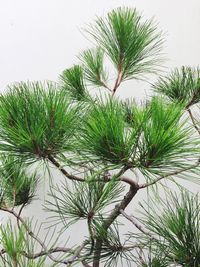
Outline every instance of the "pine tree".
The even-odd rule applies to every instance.
[[[164,74],[162,69],[163,59],[162,48],[164,40],[162,33],[153,19],[145,20],[137,10],[123,7],[109,12],[105,17],[96,19],[85,31],[96,46],[83,52],[79,57],[79,64],[63,71],[57,82],[20,82],[9,86],[6,92],[0,95],[0,154],[1,158],[0,173],[0,211],[9,214],[16,219],[16,224],[10,221],[0,227],[1,246],[0,257],[1,266],[26,267],[63,266],[107,267],[122,266],[161,267],[166,267],[172,264],[189,267],[200,267],[200,203],[199,196],[192,193],[181,185],[180,178],[199,183],[200,147],[199,137],[200,127],[198,117],[200,97],[200,69],[187,66],[175,70],[168,74]],[[44,204],[44,210],[52,224],[61,224],[62,231],[48,232],[46,237],[40,236],[40,228],[32,218],[24,218],[23,213],[24,208],[34,201],[41,174],[41,170],[49,174],[49,192]],[[161,75],[152,87],[153,96],[140,104],[133,100],[123,101],[115,95],[122,83],[130,79],[146,80],[151,75]],[[60,236],[67,240],[65,230],[82,219],[87,226],[84,240],[72,247],[58,245]],[[125,209],[130,205],[134,206],[134,198],[139,192],[144,190],[148,191],[148,199],[140,203],[139,211],[133,210],[134,216],[129,214]],[[120,230],[123,225],[122,218],[133,224],[132,230],[123,235]],[[114,82],[105,66],[108,61],[112,64],[116,75]],[[59,172],[61,179],[59,183],[53,176],[52,167]],[[171,188],[163,181],[169,181],[177,187],[176,191]],[[95,95],[90,93],[90,88],[99,90]]]

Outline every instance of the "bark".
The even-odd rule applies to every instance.
[[[125,210],[125,209],[129,204],[132,200],[136,194],[139,188],[137,184],[133,184],[135,185],[131,185],[129,190],[120,203],[115,206],[115,207],[110,214],[108,218],[104,220],[103,224],[103,228],[106,230],[108,229],[115,220],[121,213],[121,210]],[[99,267],[100,263],[101,256],[102,244],[103,243],[101,238],[97,238],[96,241],[94,251],[93,263],[93,267]]]

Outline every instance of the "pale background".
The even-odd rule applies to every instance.
[[[200,0],[168,0],[168,1],[156,0],[81,0],[0,0],[0,90],[3,91],[7,84],[17,81],[26,80],[56,80],[59,74],[66,68],[77,62],[76,56],[83,50],[91,46],[81,32],[81,28],[85,27],[88,23],[92,22],[96,15],[102,15],[114,8],[120,6],[127,6],[134,7],[143,12],[146,19],[154,16],[159,23],[159,27],[165,32],[165,37],[166,41],[164,51],[168,59],[165,65],[169,69],[177,66],[188,65],[195,66],[199,64],[200,60]],[[146,95],[150,95],[149,85],[144,83],[128,82],[117,92],[119,96],[125,98],[133,96],[140,100]],[[40,221],[45,221],[45,215],[42,209],[42,203],[45,197],[45,193],[47,185],[42,181],[38,192],[40,200],[36,201],[30,208],[25,210],[25,214],[33,216]],[[66,234],[66,240],[70,234],[73,241],[79,241],[79,237],[84,235],[84,228],[80,225],[72,228]],[[132,227],[128,222],[126,231]],[[141,193],[137,198],[141,198]],[[4,213],[0,217],[3,219]]]

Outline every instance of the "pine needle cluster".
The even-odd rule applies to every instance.
[[[21,82],[10,85],[4,93],[0,94],[0,211],[8,214],[16,220],[15,226],[9,221],[0,227],[0,265],[6,267],[33,267],[56,266],[71,266],[98,267],[102,266],[109,267],[128,266],[149,267],[166,267],[172,264],[188,267],[200,267],[200,207],[199,196],[185,191],[179,184],[179,177],[199,183],[200,149],[200,123],[193,110],[199,112],[198,105],[200,101],[200,68],[184,66],[158,78],[152,89],[155,95],[139,104],[134,100],[123,101],[115,95],[122,82],[133,79],[146,79],[147,74],[160,74],[162,60],[163,33],[153,19],[145,20],[136,9],[121,7],[109,12],[105,17],[98,17],[86,30],[92,40],[93,46],[79,54],[78,63],[64,70],[59,76],[57,82]],[[34,225],[34,219],[24,218],[23,211],[37,196],[39,173],[41,179],[48,175],[49,194],[45,198],[44,211],[48,213],[51,227],[61,224],[61,231],[54,230],[45,237],[39,235],[40,231]],[[60,245],[60,239],[68,240],[68,234],[73,238],[70,227],[82,220],[85,226],[84,240],[70,248],[65,244]],[[146,204],[141,204],[140,209],[141,213],[136,219],[133,204],[130,216],[125,210],[140,191],[146,189],[148,193]],[[121,228],[124,224],[122,217],[132,223],[133,228],[129,233],[121,234]],[[176,194],[168,188],[167,180],[179,186]],[[115,71],[114,83],[106,66],[108,62]],[[62,175],[60,179],[54,179],[54,173]],[[90,94],[90,89],[97,88],[97,93]],[[100,92],[104,88],[107,93]],[[164,192],[165,197],[159,195]]]

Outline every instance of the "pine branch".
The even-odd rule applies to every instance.
[[[66,265],[70,265],[69,266],[77,260],[77,258],[81,257],[80,256],[81,251],[82,251],[86,244],[83,242],[83,244],[77,248],[74,254],[71,258],[72,259],[70,259],[66,261],[65,262]]]
[[[58,161],[51,155],[48,155],[48,160],[57,168],[61,171],[64,176],[71,180],[79,181],[84,182],[84,179],[80,177],[78,177],[68,173],[64,168],[62,168]]]
[[[155,184],[163,179],[167,178],[171,176],[173,176],[184,173],[186,171],[192,170],[193,169],[199,166],[200,164],[200,160],[198,160],[197,163],[186,168],[180,169],[182,170],[178,170],[174,172],[173,172],[163,175],[152,181],[148,183],[142,184],[139,185],[139,189],[141,189],[146,188]]]
[[[123,74],[121,68],[121,66],[118,70],[118,74],[114,87],[112,91],[112,95],[113,97],[116,92],[121,83],[123,78]]]
[[[127,193],[124,197],[122,201],[118,204],[115,207],[110,214],[107,219],[105,219],[102,225],[103,229],[107,230],[116,219],[121,213],[120,211],[125,209],[132,200],[136,194],[138,190],[139,189],[137,185],[134,186],[132,185]],[[96,238],[96,242],[94,250],[95,251],[93,259],[93,267],[99,267],[100,261],[101,256],[102,242],[101,238],[97,239]]]
[[[17,221],[18,229],[20,229],[20,226],[19,219],[21,216],[21,214],[25,206],[25,204],[22,204],[20,208],[19,212],[17,216]]]
[[[143,228],[143,226],[138,223],[138,222],[134,220],[133,216],[129,216],[124,210],[120,210],[120,213],[135,226],[138,230],[146,235],[150,236],[152,239],[154,238],[151,234],[151,233],[147,231],[147,230]]]
[[[57,160],[56,162],[56,160],[53,156],[49,155],[48,158],[51,163],[62,172],[63,175],[71,180],[83,182],[86,181],[83,178],[76,176],[73,175],[68,173],[64,168],[63,169]],[[115,177],[119,177],[119,181],[125,182],[126,183],[130,185],[137,186],[136,182],[130,178],[125,176],[120,176],[131,167],[133,166],[131,165],[129,166],[125,166],[121,169],[119,173],[115,175]],[[111,177],[101,181],[108,182],[113,178]]]
[[[85,267],[91,267],[91,265],[90,265],[86,262],[84,261],[86,260],[82,260],[82,265]]]
[[[183,66],[180,69],[176,68],[169,74],[163,77],[159,78],[158,82],[154,85],[153,86],[154,90],[158,93],[160,93],[166,96],[171,101],[175,103],[180,103],[184,104],[185,108],[187,109],[191,107],[193,105],[199,103],[200,99],[200,71],[199,67],[193,68],[195,67]]]
[[[72,248],[60,247],[56,247],[48,249],[45,244],[45,243],[40,240],[29,228],[23,218],[18,215],[13,209],[11,210],[10,210],[6,208],[1,208],[2,211],[7,212],[13,215],[17,220],[18,221],[20,221],[27,232],[29,236],[36,240],[40,245],[42,248],[42,250],[40,252],[33,254],[28,253],[24,251],[21,252],[22,255],[29,259],[35,259],[44,256],[48,256],[53,262],[58,263],[62,263],[68,266],[69,265],[78,260],[81,258],[80,253],[82,251],[86,244],[85,242],[75,250],[71,249]],[[60,252],[65,252],[63,253],[69,252],[75,254],[70,259],[66,260],[58,260],[54,258],[51,254],[57,253]],[[6,252],[3,248],[0,252],[0,255],[2,255],[6,253]]]
[[[151,197],[145,205],[141,205],[143,217],[141,219],[143,224],[150,232],[158,238],[151,241],[151,251],[152,259],[159,259],[167,264],[161,266],[167,266],[175,260],[176,263],[181,266],[199,266],[200,241],[199,237],[200,229],[200,211],[199,194],[191,194],[186,190],[182,188],[181,192],[168,191],[165,197],[161,196]],[[143,235],[142,239],[148,241],[149,237]]]
[[[200,228],[200,215],[198,197],[182,196],[182,204],[177,195],[173,197],[170,205],[169,199],[160,199],[165,208],[163,214],[156,214],[158,207],[154,201],[155,212],[151,214],[150,205],[145,211],[147,216],[142,221],[142,225],[125,211],[139,190],[156,184],[167,178],[195,173],[200,161],[194,162],[194,158],[199,158],[199,141],[188,126],[186,121],[182,120],[183,113],[186,109],[194,127],[200,136],[200,128],[190,107],[200,102],[200,68],[183,67],[160,79],[153,89],[166,97],[152,97],[152,100],[141,107],[132,102],[129,107],[114,97],[122,82],[132,79],[144,79],[146,74],[157,74],[160,68],[163,42],[162,35],[153,19],[145,20],[136,9],[121,7],[108,13],[105,18],[98,18],[88,31],[98,46],[97,48],[84,51],[81,57],[81,65],[75,65],[61,73],[59,83],[23,82],[10,86],[8,92],[0,95],[0,152],[11,155],[14,160],[9,161],[9,164],[0,166],[0,209],[16,217],[18,229],[11,226],[1,228],[2,249],[0,251],[0,256],[5,266],[17,267],[26,265],[30,267],[42,267],[48,257],[55,266],[62,264],[69,267],[79,263],[86,267],[91,267],[88,263],[93,260],[92,267],[99,267],[106,258],[105,267],[117,266],[116,257],[135,263],[135,254],[132,259],[132,250],[136,248],[145,249],[150,247],[150,257],[148,263],[140,257],[140,266],[159,266],[166,267],[164,254],[172,261],[171,255],[179,256],[182,265],[199,264],[200,246],[199,238]],[[61,172],[65,177],[73,182],[73,188],[66,183],[50,184],[51,195],[55,202],[47,201],[53,208],[49,210],[58,213],[60,221],[64,222],[64,227],[83,219],[87,220],[89,233],[88,239],[74,249],[56,246],[48,248],[46,239],[40,239],[39,235],[21,215],[24,207],[33,199],[36,187],[35,176],[30,179],[22,169],[22,165],[17,166],[15,158],[21,158],[24,163],[34,163],[40,160],[47,162]],[[125,242],[122,244],[116,220],[121,214],[141,232],[137,235],[143,237],[145,242],[141,244]],[[73,155],[81,174],[69,173],[58,160],[60,156],[67,154]],[[88,84],[106,88],[112,94],[107,99],[102,96],[93,99],[86,88]],[[108,74],[104,60],[106,55],[116,70],[116,79],[111,89],[107,84]],[[144,184],[140,184],[131,177],[125,176],[126,171],[136,168],[147,178]],[[121,193],[125,191],[122,183],[126,183],[130,187],[121,200]],[[39,245],[39,252],[30,249],[29,243]],[[92,169],[82,167],[81,162],[88,164]],[[64,253],[62,258],[55,257],[55,253]],[[164,248],[160,253],[155,250],[157,242],[158,249]],[[117,203],[108,214],[109,206]],[[19,213],[15,211],[15,206],[19,206]],[[32,260],[39,259],[39,265]],[[109,258],[114,258],[112,265]],[[19,259],[26,260],[19,264]],[[111,175],[107,171],[116,172]],[[24,241],[28,236],[28,243]],[[173,261],[178,262],[173,256]]]
[[[185,109],[188,111],[190,118],[194,127],[200,136],[200,131],[199,127],[198,127],[194,117],[190,108]]]
[[[43,250],[37,253],[33,254],[28,253],[24,251],[24,253],[22,250],[22,256],[23,254],[26,258],[30,259],[34,259],[51,254],[61,252],[67,253],[65,252],[71,252],[69,253],[73,252],[73,250],[69,248],[61,247],[53,247],[55,248],[51,248],[48,250]]]
[[[22,218],[23,217],[19,217],[19,215],[13,210],[14,209],[10,210],[6,208],[2,208],[1,206],[1,209],[0,210],[1,210],[8,213],[12,214],[15,218],[21,222],[25,230],[27,231],[28,235],[37,241],[43,249],[44,251],[48,251],[48,249],[44,243],[44,242],[41,241],[29,228],[26,223]],[[54,262],[59,263],[61,262],[57,260],[50,254],[48,254],[48,257]]]
[[[98,18],[94,26],[92,25],[88,32],[109,57],[116,68],[119,72],[113,92],[114,94],[121,81],[140,77],[147,73],[152,73],[158,70],[161,59],[160,57],[162,46],[162,33],[157,31],[157,27],[153,21],[154,20],[143,21],[141,16],[136,9],[124,8],[119,8],[110,12],[105,19],[103,18]]]
[[[112,92],[112,91],[108,86],[106,83],[107,81],[107,74],[103,64],[104,64],[104,51],[99,47],[95,48],[97,49],[90,49],[83,52],[80,58],[83,63],[84,70],[86,78],[92,85],[101,86]]]

